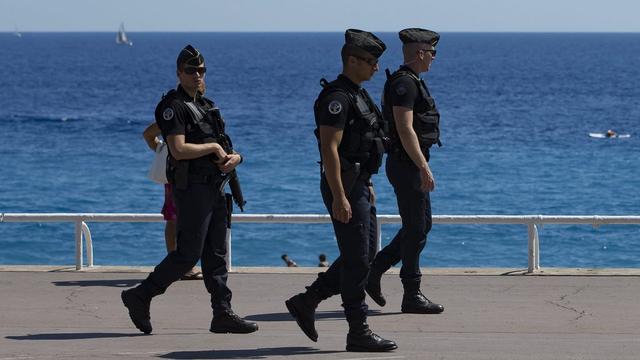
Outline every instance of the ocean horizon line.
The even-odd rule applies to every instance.
[[[343,34],[344,30],[308,30],[303,31],[275,30],[228,31],[214,30],[210,31],[192,30],[144,30],[140,31],[134,30],[127,30],[127,34],[181,34],[185,33],[208,34]],[[441,34],[544,34],[640,34],[640,31],[592,31],[588,30],[556,31],[552,30],[538,31],[520,31],[516,30],[486,31],[450,30],[452,31],[437,31]],[[117,29],[110,30],[26,30],[21,29],[20,34],[103,34],[117,33]],[[384,34],[389,33],[393,34],[398,32],[398,30],[372,30],[368,29],[368,31]],[[0,34],[14,34],[16,30],[1,30]]]

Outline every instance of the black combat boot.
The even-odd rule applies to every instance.
[[[402,300],[401,311],[404,313],[429,314],[437,314],[442,313],[444,309],[443,305],[434,303],[432,302],[422,294],[420,290],[406,291],[406,289]]]
[[[229,310],[217,313],[215,313],[211,322],[210,331],[214,333],[226,333],[245,334],[254,332],[258,330],[258,324],[254,322],[244,320],[237,315],[230,309]]]
[[[357,324],[355,326],[350,323],[350,329],[347,338],[346,350],[353,352],[380,352],[391,351],[397,349],[397,346],[395,342],[391,340],[384,339],[371,331],[366,323]]]
[[[386,300],[381,291],[381,281],[382,273],[377,271],[372,268],[369,274],[367,284],[365,289],[370,298],[377,304],[382,307],[386,305]]]
[[[123,303],[128,310],[130,318],[136,327],[145,334],[150,334],[152,331],[152,326],[150,322],[150,307],[151,297],[145,294],[139,286],[128,290],[122,291],[121,298]]]
[[[289,312],[295,319],[298,325],[301,329],[312,341],[317,342],[318,336],[315,326],[315,311],[320,301],[319,297],[312,291],[306,291],[308,292],[298,294],[285,301],[286,306]]]

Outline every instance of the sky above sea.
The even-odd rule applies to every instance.
[[[632,0],[612,0],[604,2],[593,0],[545,0],[531,1],[489,0],[485,1],[463,0],[434,1],[410,0],[400,2],[352,0],[301,1],[293,0],[270,1],[254,0],[217,1],[123,0],[106,1],[94,0],[24,0],[18,1],[0,0],[0,31],[13,32],[16,28],[20,31],[116,31],[120,23],[124,21],[129,31],[190,32],[247,32],[280,31],[303,32],[341,32],[348,28],[359,28],[371,31],[395,32],[408,27],[422,27],[444,32],[640,32],[640,24],[636,18],[640,10],[640,3]]]

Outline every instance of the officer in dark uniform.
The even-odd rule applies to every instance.
[[[206,70],[203,55],[189,44],[180,53],[177,59],[177,74],[180,84],[177,89],[169,91],[158,104],[155,113],[156,121],[169,148],[167,168],[167,177],[171,185],[177,210],[177,249],[169,254],[139,286],[122,292],[121,297],[135,326],[144,333],[151,333],[152,329],[150,321],[149,308],[152,297],[164,293],[166,289],[194,266],[200,259],[206,288],[211,295],[213,314],[210,331],[216,333],[251,333],[258,329],[257,324],[243,320],[231,311],[232,292],[226,285],[228,271],[225,256],[228,250],[225,242],[229,211],[222,186],[224,174],[230,173],[243,160],[240,155],[222,147],[223,139],[228,139],[224,131],[224,122],[216,105],[210,99],[203,97],[205,86],[204,79]]]
[[[343,72],[335,81],[320,80],[323,88],[314,105],[316,128],[322,163],[321,183],[320,188],[325,205],[331,217],[340,252],[340,256],[333,262],[326,272],[319,274],[317,280],[308,287],[306,292],[294,296],[285,302],[289,311],[303,331],[311,340],[317,341],[318,335],[314,324],[316,306],[323,300],[333,295],[341,294],[346,318],[349,324],[346,351],[388,351],[398,348],[393,341],[381,338],[370,330],[366,321],[367,305],[365,301],[365,286],[370,263],[376,250],[376,236],[375,213],[372,203],[374,195],[370,177],[378,171],[384,154],[383,135],[380,129],[381,114],[361,83],[370,79],[378,69],[378,59],[386,48],[383,42],[371,33],[350,28],[345,34],[345,44],[342,49]]]
[[[382,307],[387,303],[381,291],[381,275],[402,260],[400,275],[404,290],[401,310],[405,313],[418,313],[427,314],[440,313],[445,310],[442,305],[431,302],[420,291],[421,277],[419,258],[432,224],[432,217],[429,191],[434,191],[435,181],[428,164],[430,156],[429,148],[434,144],[440,145],[439,113],[426,85],[418,74],[428,71],[436,54],[435,47],[439,40],[439,34],[430,30],[411,28],[400,31],[399,36],[403,44],[404,65],[391,75],[387,69],[387,79],[384,89],[382,103],[384,118],[389,127],[389,134],[391,142],[386,164],[386,171],[388,178],[394,189],[402,222],[402,227],[392,241],[377,254],[372,265],[366,289],[371,298]]]

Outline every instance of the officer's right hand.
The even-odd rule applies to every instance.
[[[240,163],[241,159],[240,155],[238,154],[228,154],[226,158],[223,162],[217,163],[217,165],[220,171],[224,173],[229,173]]]
[[[344,223],[348,223],[351,219],[352,215],[351,207],[346,197],[342,196],[341,198],[334,198],[332,205],[333,218],[340,222]]]
[[[421,191],[428,191],[430,192],[434,190],[435,186],[435,180],[431,171],[428,166],[427,164],[426,166],[422,167],[420,167],[420,173],[421,183],[420,187]]]
[[[214,163],[219,164],[223,163],[227,161],[227,157],[228,155],[220,145],[216,143],[210,143],[214,146],[212,155],[213,154],[215,158]]]

